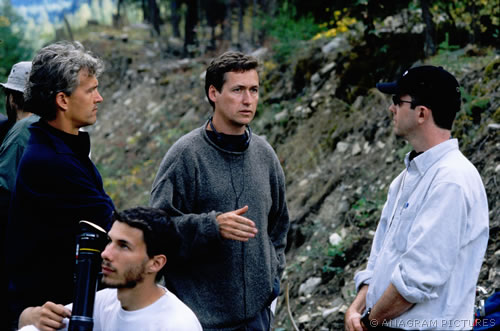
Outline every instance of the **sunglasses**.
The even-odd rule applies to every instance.
[[[402,103],[407,103],[412,104],[412,101],[409,101],[401,100],[399,96],[395,95],[393,95],[392,98],[393,104],[397,106],[401,106]]]

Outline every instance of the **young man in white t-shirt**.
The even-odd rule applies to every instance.
[[[161,279],[167,259],[166,254],[166,239],[164,235],[166,216],[160,209],[138,207],[114,214],[114,223],[108,234],[109,242],[102,254],[102,283],[109,288],[97,292],[94,307],[94,330],[162,330],[191,331],[202,330],[200,323],[194,313],[172,293],[156,283]],[[47,301],[43,306],[26,308],[21,315],[19,321],[19,327],[27,326],[41,330],[55,330],[68,327],[72,304],[65,306]]]

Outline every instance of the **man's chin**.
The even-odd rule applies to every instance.
[[[134,288],[137,284],[137,282],[135,281],[130,281],[126,283],[122,283],[114,282],[110,280],[107,280],[103,279],[102,281],[102,285],[107,288],[114,288],[118,289],[129,288]]]

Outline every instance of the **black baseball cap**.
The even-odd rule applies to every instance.
[[[397,81],[386,83],[376,83],[377,89],[383,93],[397,95],[402,95],[407,94],[413,97],[417,101],[417,105],[424,105],[434,111],[457,112],[460,110],[461,99],[460,86],[455,77],[450,73],[441,67],[426,65],[408,69]]]

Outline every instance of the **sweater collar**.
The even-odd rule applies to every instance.
[[[75,154],[83,156],[88,156],[90,152],[90,138],[88,132],[79,131],[78,135],[73,135],[60,130],[53,127],[47,123],[42,118],[38,122],[34,123],[30,126],[30,130],[35,131],[39,130],[45,133],[50,140],[53,144],[55,149],[58,153],[71,154]]]

